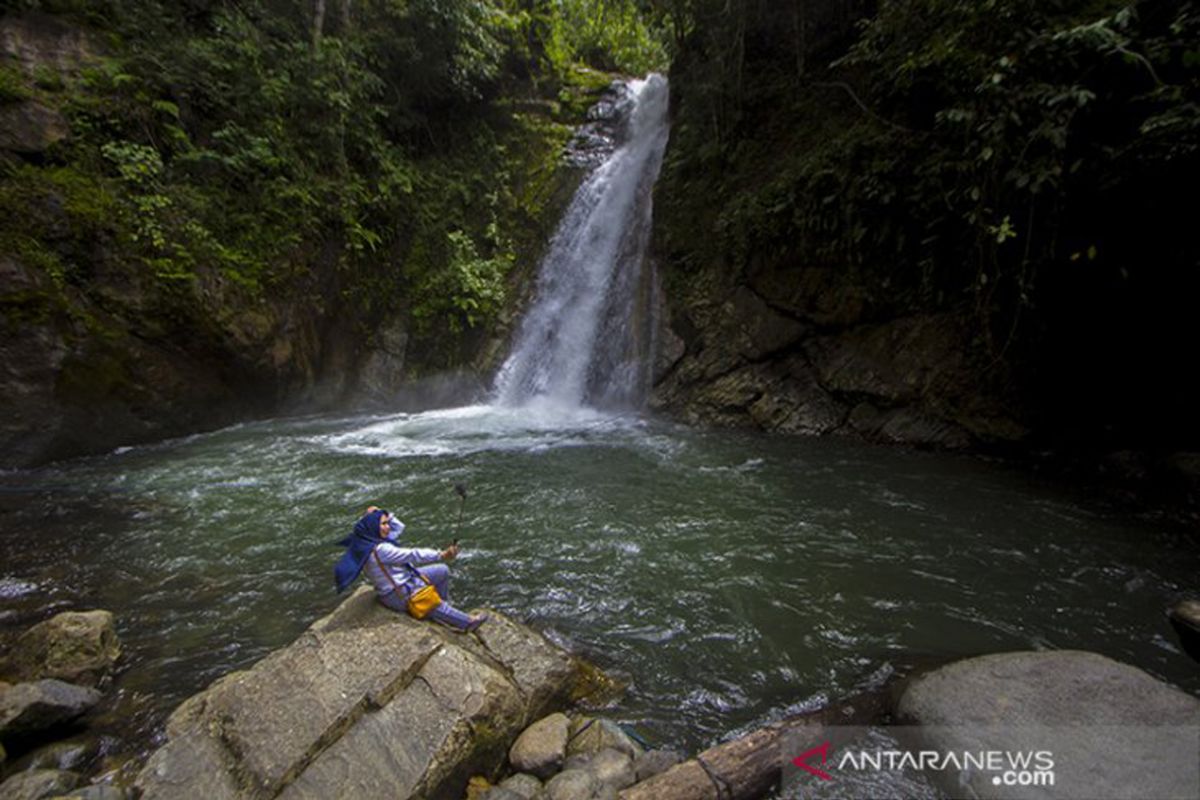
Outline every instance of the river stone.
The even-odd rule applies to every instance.
[[[588,764],[587,769],[602,782],[612,786],[618,790],[628,787],[635,782],[635,774],[633,766],[633,758],[627,753],[611,748],[607,748],[596,753]]]
[[[510,749],[508,758],[512,766],[519,771],[531,773],[539,778],[544,779],[559,771],[565,757],[570,720],[563,713],[556,713],[540,719],[521,733]]]
[[[1172,606],[1168,613],[1169,621],[1179,637],[1181,645],[1186,653],[1195,660],[1200,661],[1200,601],[1194,600],[1183,600]]]
[[[533,800],[542,790],[543,784],[536,776],[526,773],[518,773],[500,782],[500,787],[517,795],[526,800]]]
[[[120,646],[115,630],[112,614],[104,609],[85,612],[64,612],[34,626],[17,638],[10,666],[25,680],[52,678],[93,687],[111,676],[112,669],[120,654]]]
[[[100,741],[93,737],[84,737],[65,741],[55,742],[38,748],[15,761],[12,768],[23,771],[38,769],[52,769],[74,771],[82,771],[81,768],[98,757],[100,749]]]
[[[682,763],[683,759],[681,754],[672,750],[660,749],[648,751],[637,757],[634,762],[635,780],[640,782],[663,772],[677,764]]]
[[[592,753],[576,753],[566,757],[562,765],[562,771],[578,769],[584,769],[591,762]]]
[[[134,783],[143,799],[199,797],[207,799],[276,797],[285,800],[328,798],[461,797],[471,775],[494,774],[516,734],[547,711],[546,705],[566,701],[578,671],[569,656],[539,634],[494,611],[478,635],[463,635],[433,623],[414,620],[378,605],[370,587],[362,587],[331,614],[313,625],[291,645],[271,654],[250,669],[225,676],[184,703],[167,720],[167,743],[152,755]]]
[[[546,800],[615,800],[617,793],[615,788],[602,782],[588,770],[567,770],[553,777],[544,786]]]
[[[74,772],[44,769],[17,773],[0,784],[0,798],[7,800],[40,800],[69,792],[81,783],[81,777]]]
[[[500,786],[496,786],[490,788],[480,796],[482,800],[526,800],[524,796]]]
[[[69,684],[58,680],[46,679],[28,683],[18,684],[0,693],[0,737],[7,739],[17,735],[46,730],[79,717],[100,701],[101,694],[96,690]]]
[[[643,748],[624,732],[617,723],[606,719],[593,718],[584,716],[573,721],[567,748],[567,755],[584,754],[595,754],[607,748],[615,749],[635,758],[643,753]]]
[[[129,800],[130,795],[127,791],[119,787],[108,784],[93,784],[73,790],[66,794],[56,796],[46,800]]]
[[[964,776],[975,796],[1015,798],[1081,797],[1194,797],[1200,784],[1200,700],[1161,682],[1141,670],[1084,650],[1004,653],[958,661],[915,679],[903,692],[896,711],[900,722],[918,724],[923,744],[947,752],[994,750],[1016,752],[1047,750],[1053,754],[1054,787],[995,787],[995,774],[980,770]]]

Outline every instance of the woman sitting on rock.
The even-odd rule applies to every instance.
[[[427,548],[403,547],[395,544],[406,526],[387,511],[371,505],[356,524],[351,534],[339,542],[347,551],[335,566],[335,577],[338,593],[345,591],[365,568],[381,603],[395,611],[406,611],[419,618],[426,616],[455,629],[468,632],[474,631],[489,618],[486,614],[469,616],[451,605],[449,601],[450,570],[445,564],[436,562],[453,560],[459,552],[456,543],[442,551]],[[440,602],[425,610],[418,604],[410,604],[409,599],[429,585],[435,588]]]

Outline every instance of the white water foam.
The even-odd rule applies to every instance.
[[[660,167],[667,140],[667,79],[655,74],[642,81],[629,82],[622,103],[628,111],[628,139],[582,183],[566,212],[540,266],[536,300],[522,322],[512,352],[497,376],[495,396],[499,404],[515,408],[535,401],[570,408],[586,405],[608,408],[633,408],[641,404],[648,386],[654,324],[654,277],[645,267],[651,215],[651,191]]]

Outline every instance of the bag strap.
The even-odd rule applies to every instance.
[[[377,564],[382,572],[391,584],[395,592],[400,592],[400,587],[395,581],[391,574],[382,561],[378,554],[378,545],[371,551]],[[410,563],[404,561],[404,566],[408,567],[418,577],[427,585],[431,585],[426,576]]]

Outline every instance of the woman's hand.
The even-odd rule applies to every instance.
[[[451,561],[458,555],[459,549],[458,544],[453,544],[441,552],[440,557],[442,561]]]

